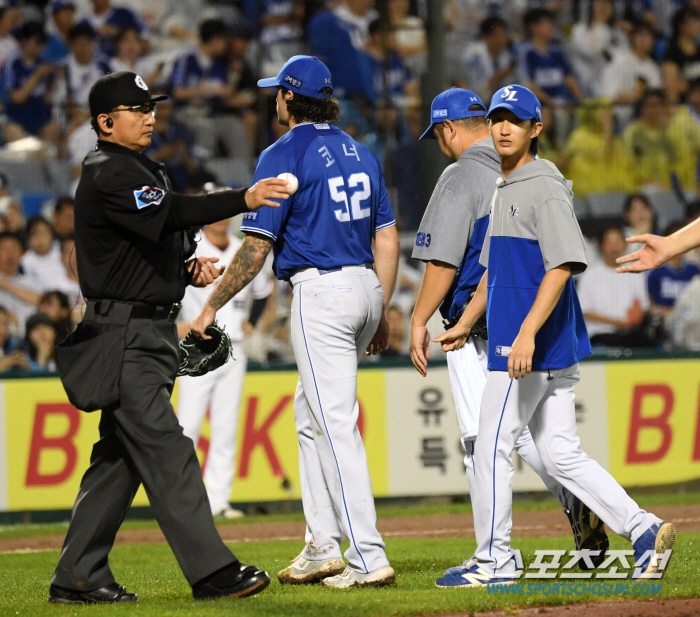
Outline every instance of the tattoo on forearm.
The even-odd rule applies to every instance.
[[[230,263],[217,286],[211,294],[207,302],[211,307],[217,310],[223,306],[244,288],[259,273],[272,246],[272,241],[269,239],[248,235]]]

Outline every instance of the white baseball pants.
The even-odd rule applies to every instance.
[[[461,438],[465,451],[465,465],[469,482],[471,500],[487,498],[477,494],[473,476],[473,458],[474,442],[478,432],[481,403],[488,373],[487,341],[480,338],[470,337],[463,348],[446,354],[450,380],[461,432]],[[515,443],[515,450],[525,462],[541,479],[547,489],[559,502],[562,507],[571,507],[569,492],[548,473],[536,448],[527,425]]]
[[[307,524],[306,545],[303,555],[306,559],[315,560],[340,557],[340,545],[343,535],[350,541],[345,557],[350,567],[357,572],[369,572],[388,564],[384,543],[376,527],[376,514],[365,450],[358,428],[357,372],[358,362],[375,333],[380,319],[384,297],[378,278],[372,270],[357,266],[322,275],[313,267],[292,276],[293,292],[291,332],[294,351],[300,375],[295,401],[295,418],[298,435],[302,500]]]
[[[239,411],[247,363],[242,343],[233,343],[233,359],[214,371],[198,377],[183,376],[179,378],[179,389],[177,415],[186,436],[192,439],[196,447],[199,439],[202,423],[208,409],[210,413],[211,435],[204,473],[204,479],[212,513],[216,513],[229,506],[235,470],[236,438]]]
[[[512,523],[512,485],[513,469],[511,454],[517,440],[528,426],[547,473],[587,505],[616,533],[633,542],[658,519],[640,508],[607,471],[581,451],[575,420],[574,387],[580,378],[578,364],[566,369],[547,372],[534,372],[519,380],[510,380],[507,372],[492,371],[488,374],[481,408],[479,433],[474,452],[474,483],[481,498],[473,502],[474,521],[477,544],[476,558],[488,572],[513,572],[514,565],[511,559],[510,542]]]

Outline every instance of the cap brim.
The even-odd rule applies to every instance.
[[[506,109],[514,113],[519,119],[524,120],[530,120],[536,117],[522,108],[522,107],[505,102],[501,102],[503,103],[499,103],[488,110],[486,117],[489,118],[493,112],[499,109]]]
[[[257,82],[257,85],[262,88],[273,88],[278,86],[277,76],[272,78],[268,78],[262,79]]]
[[[431,139],[436,139],[434,132],[435,123],[432,123],[421,136],[418,140]]]
[[[156,102],[166,100],[170,97],[167,95],[152,95],[150,99],[151,102]]]

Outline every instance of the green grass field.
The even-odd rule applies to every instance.
[[[50,576],[58,557],[58,551],[0,555],[0,615],[72,615],[113,613],[160,617],[182,615],[215,615],[231,611],[237,615],[289,617],[307,615],[340,617],[438,614],[487,610],[507,606],[564,604],[574,602],[619,599],[683,598],[700,596],[700,558],[696,549],[700,541],[700,533],[680,533],[670,568],[661,582],[661,593],[653,596],[546,595],[542,593],[518,596],[489,594],[486,589],[438,590],[433,584],[446,568],[462,561],[474,551],[474,539],[387,539],[387,553],[397,573],[396,585],[384,589],[328,590],[319,586],[292,587],[279,585],[275,576],[270,587],[261,594],[244,600],[223,600],[195,603],[173,556],[167,544],[122,545],[115,547],[111,555],[111,565],[117,580],[140,595],[139,605],[85,607],[49,606],[46,601]],[[231,545],[243,561],[263,567],[273,574],[287,565],[303,546],[297,541],[273,541]],[[571,549],[571,536],[544,538],[514,538],[514,546],[521,549],[526,565],[533,560],[535,549]],[[11,526],[0,529],[0,538],[48,535],[65,532],[65,525],[31,525],[26,528]],[[382,516],[469,510],[466,505],[379,509]],[[655,503],[697,503],[697,495],[650,497],[641,501],[647,508]],[[611,549],[628,549],[629,544],[617,537],[611,536]],[[540,508],[547,502],[516,503],[516,509]],[[131,521],[128,527],[153,527],[151,521]],[[275,520],[269,517],[250,517],[246,520]],[[299,517],[278,515],[285,520]],[[532,583],[553,582],[539,580]]]

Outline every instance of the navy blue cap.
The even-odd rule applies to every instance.
[[[435,124],[441,123],[448,119],[452,121],[471,117],[486,116],[486,107],[479,96],[472,91],[455,87],[453,87],[436,96],[431,105],[431,124],[419,139],[435,139],[434,132],[434,128]],[[468,111],[471,105],[480,105],[484,108],[480,110]]]
[[[532,91],[525,87],[520,85],[509,85],[499,90],[493,95],[487,117],[488,117],[497,109],[503,108],[512,111],[516,116],[522,120],[528,120],[535,119],[540,123],[542,117],[540,101]]]
[[[283,86],[292,91],[309,97],[325,99],[330,98],[331,94],[320,92],[324,88],[332,88],[331,73],[325,64],[317,58],[312,56],[298,55],[289,59],[282,68],[277,77],[262,79],[257,82],[258,87],[272,87]]]
[[[52,5],[52,13],[54,15],[64,9],[70,9],[75,10],[75,4],[70,0],[55,0]]]

